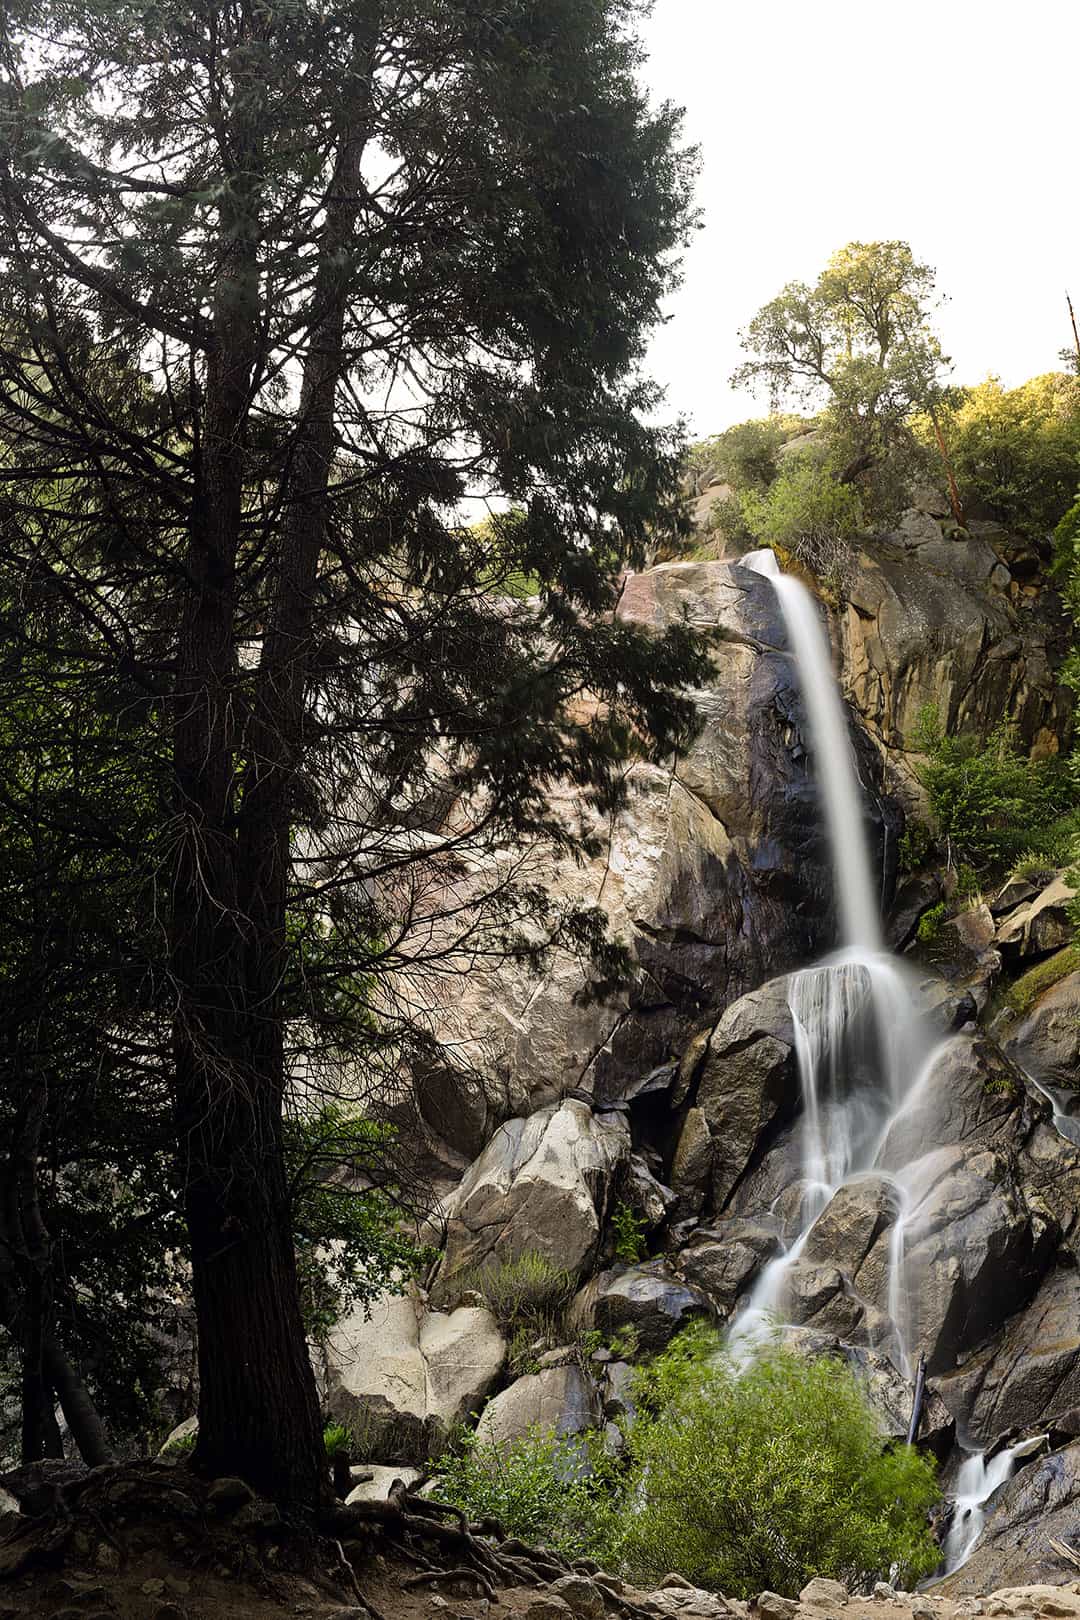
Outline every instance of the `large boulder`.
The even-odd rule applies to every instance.
[[[953,1597],[984,1594],[1003,1587],[1041,1583],[1066,1583],[1076,1579],[1076,1565],[1054,1548],[1055,1540],[1069,1548],[1075,1543],[1077,1522],[1080,1515],[1080,1440],[1024,1466],[992,1497],[986,1525],[967,1561],[956,1572],[934,1585],[932,1594]]]
[[[697,1072],[694,1101],[713,1139],[711,1203],[713,1210],[722,1211],[761,1144],[781,1122],[793,1114],[799,1097],[792,1017],[787,998],[787,976],[774,979],[733,1003],[723,1014],[709,1038]]]
[[[491,1400],[482,1412],[477,1428],[478,1440],[501,1449],[533,1432],[554,1433],[561,1437],[572,1436],[597,1427],[601,1419],[601,1402],[598,1388],[573,1357],[568,1357],[565,1363],[522,1376]]]
[[[995,942],[1003,955],[1011,959],[1025,959],[1047,955],[1071,941],[1074,931],[1070,916],[1070,904],[1076,892],[1063,875],[1058,875],[1032,899],[1021,905],[1001,919],[997,926]]]
[[[1044,1084],[1053,1088],[1080,1089],[1080,971],[1073,971],[1038,998],[1026,1016],[1012,1025],[1005,1033],[1002,1044],[1007,1054]]]
[[[446,1210],[446,1247],[434,1298],[438,1302],[453,1301],[474,1274],[533,1250],[577,1276],[593,1261],[615,1178],[630,1157],[629,1129],[622,1113],[595,1114],[586,1102],[569,1099],[524,1118],[513,1119],[501,1125],[451,1197]]]
[[[368,1450],[385,1459],[419,1464],[441,1451],[452,1429],[479,1408],[502,1372],[507,1350],[493,1315],[482,1308],[461,1308],[448,1313],[428,1310],[415,1288],[406,1293],[381,1296],[366,1315],[362,1307],[340,1321],[331,1331],[324,1353],[323,1379],[325,1406],[334,1419],[347,1425]]]
[[[699,1289],[688,1285],[672,1274],[662,1261],[654,1261],[639,1265],[622,1265],[602,1272],[588,1282],[575,1298],[570,1313],[571,1324],[580,1332],[599,1331],[606,1339],[624,1329],[633,1329],[641,1352],[648,1353],[662,1349],[679,1329],[695,1317],[710,1317],[712,1309],[708,1296]]]
[[[926,1351],[928,1371],[939,1374],[954,1367],[962,1353],[975,1347],[1032,1297],[1054,1254],[1059,1234],[1057,1222],[1037,1198],[1027,1199],[1016,1178],[1015,1161],[1005,1152],[960,1145],[936,1150],[911,1168],[906,1177],[912,1208],[904,1231],[904,1329],[909,1346]]]
[[[937,1381],[938,1391],[971,1445],[984,1448],[1007,1432],[1033,1433],[1049,1427],[1052,1420],[1080,1407],[1080,1273],[1075,1266],[1055,1268],[1045,1279],[1031,1303],[1006,1323],[1004,1330],[989,1346],[968,1357],[957,1371]]]
[[[839,1188],[815,1222],[806,1238],[801,1257],[806,1263],[835,1265],[844,1273],[862,1298],[883,1307],[886,1303],[889,1234],[898,1211],[898,1193],[891,1179],[868,1175]]]
[[[694,1232],[689,1243],[675,1257],[674,1263],[679,1273],[689,1284],[705,1293],[719,1313],[727,1315],[764,1265],[779,1251],[779,1240],[775,1229],[761,1222],[746,1219],[732,1218],[712,1223]]]

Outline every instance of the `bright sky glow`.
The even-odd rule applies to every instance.
[[[937,319],[955,381],[977,382],[993,371],[1008,386],[1059,366],[1058,352],[1071,342],[1065,288],[1080,311],[1077,86],[1080,69],[1080,4],[1075,0],[903,0],[767,0],[657,0],[643,33],[650,57],[645,76],[653,96],[686,106],[688,138],[702,147],[703,171],[697,193],[704,223],[686,260],[684,285],[670,303],[670,322],[654,338],[650,370],[668,389],[669,405],[699,437],[766,410],[767,401],[730,390],[727,379],[742,357],[736,332],[790,279],[813,281],[831,253],[851,240],[901,239],[937,270],[938,289],[949,297]]]

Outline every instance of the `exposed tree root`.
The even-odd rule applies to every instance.
[[[488,1518],[472,1524],[457,1506],[413,1494],[398,1480],[386,1500],[345,1505],[328,1498],[315,1523],[289,1523],[266,1502],[230,1509],[211,1499],[212,1485],[185,1469],[144,1463],[103,1465],[77,1477],[38,1478],[32,1511],[10,1517],[0,1538],[0,1580],[35,1568],[62,1564],[75,1528],[91,1529],[95,1541],[109,1543],[124,1560],[124,1526],[136,1515],[141,1521],[181,1522],[207,1567],[224,1560],[270,1590],[282,1566],[305,1572],[369,1610],[375,1620],[383,1620],[362,1589],[363,1569],[373,1551],[386,1550],[419,1570],[401,1583],[408,1589],[467,1581],[494,1605],[501,1587],[543,1588],[569,1573],[596,1573],[588,1560],[575,1565],[556,1553],[509,1536],[499,1521]],[[607,1598],[625,1620],[649,1620],[646,1610],[604,1584]],[[263,1550],[268,1543],[277,1546],[276,1558],[264,1563]]]
[[[405,1581],[409,1588],[471,1578],[493,1602],[499,1586],[543,1588],[564,1575],[582,1572],[551,1549],[532,1546],[508,1535],[498,1520],[488,1519],[470,1524],[462,1512],[450,1504],[415,1495],[400,1482],[395,1482],[386,1501],[361,1502],[332,1509],[319,1520],[322,1527],[348,1542],[373,1532],[398,1552],[418,1563],[421,1549],[430,1555],[435,1566]],[[648,1611],[605,1586],[607,1595],[626,1620],[648,1620]],[[444,1516],[455,1520],[453,1525],[441,1522]]]
[[[401,1583],[404,1589],[415,1589],[423,1586],[457,1582],[470,1582],[476,1585],[484,1596],[492,1602],[498,1602],[495,1589],[487,1579],[476,1570],[463,1567],[440,1570],[432,1570],[408,1577]]]

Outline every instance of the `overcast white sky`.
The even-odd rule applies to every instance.
[[[736,331],[790,279],[813,280],[831,253],[850,240],[903,239],[938,272],[938,289],[949,296],[937,321],[957,381],[976,381],[993,371],[1008,385],[1058,366],[1057,352],[1071,341],[1064,288],[1080,309],[1080,2],[1074,0],[780,0],[657,0],[644,34],[651,57],[645,74],[653,96],[685,105],[688,137],[703,149],[698,198],[705,220],[685,263],[685,281],[652,348],[652,372],[668,389],[670,404],[701,436],[764,410],[767,402],[730,391],[727,379],[741,358]]]

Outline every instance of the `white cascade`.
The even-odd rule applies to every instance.
[[[955,1486],[953,1515],[944,1548],[945,1574],[951,1573],[960,1567],[970,1555],[983,1529],[986,1518],[986,1505],[993,1493],[1011,1477],[1017,1460],[1037,1450],[1048,1437],[1044,1434],[1029,1437],[995,1454],[989,1461],[981,1454],[970,1454],[961,1466]]]
[[[741,565],[768,578],[780,602],[806,709],[810,740],[822,796],[826,833],[834,855],[833,872],[842,940],[849,946],[875,952],[882,949],[877,887],[871,879],[871,865],[856,764],[844,707],[833,671],[831,649],[814,598],[796,578],[780,573],[774,552],[763,549],[743,557]]]
[[[935,1050],[918,1010],[908,969],[884,950],[855,755],[825,633],[815,601],[798,580],[780,573],[773,552],[764,550],[742,558],[742,565],[768,578],[780,603],[806,709],[810,749],[821,792],[842,944],[836,953],[789,977],[788,1000],[792,1013],[802,1098],[801,1148],[804,1189],[798,1232],[786,1252],[764,1269],[732,1329],[729,1342],[735,1355],[746,1358],[769,1335],[782,1311],[787,1274],[800,1256],[813,1224],[840,1187],[858,1177],[879,1171],[896,1199],[897,1216],[891,1235],[888,1295],[895,1333],[895,1361],[908,1373],[903,1277],[903,1239],[910,1203],[902,1172],[883,1173],[877,1161],[891,1124],[933,1067]]]

